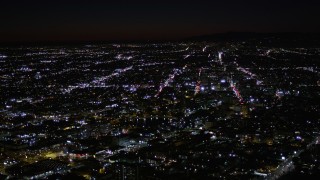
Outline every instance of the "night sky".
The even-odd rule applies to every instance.
[[[12,0],[2,0],[0,4],[0,42],[22,42],[55,41],[126,40],[174,40],[192,36],[228,32],[320,32],[320,8],[318,0],[303,0],[299,1],[289,0],[213,0],[209,1],[197,0],[192,1],[172,0],[156,0],[152,1],[132,0],[124,1],[118,0],[114,1],[108,0],[101,1],[95,0],[63,0],[65,1],[57,0],[52,1],[46,0],[41,1],[27,0],[16,1]]]

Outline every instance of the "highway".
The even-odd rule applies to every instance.
[[[313,145],[318,143],[318,140],[320,137],[316,137],[314,140],[307,145],[306,149],[301,150],[290,156],[281,163],[275,171],[269,174],[268,175],[266,178],[268,180],[273,180],[277,179],[291,171],[294,170],[294,166],[293,161],[292,161],[294,157],[299,157],[300,154],[311,147]]]

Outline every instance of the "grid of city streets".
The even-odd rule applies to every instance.
[[[319,144],[320,60],[320,48],[292,48],[261,46],[248,41],[228,43],[156,43],[43,46],[0,47],[0,175],[21,178],[57,178],[65,176],[90,179],[242,179],[262,178],[275,179],[299,168],[301,164],[306,164],[303,170],[307,173],[319,168],[319,153],[314,153],[315,146]],[[310,155],[310,158],[301,158],[301,154]]]

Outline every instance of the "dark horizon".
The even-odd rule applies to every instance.
[[[320,24],[316,22],[320,14],[318,10],[319,4],[315,1],[302,2],[296,1],[284,0],[280,2],[274,0],[257,2],[250,0],[240,2],[233,0],[221,1],[200,1],[196,2],[188,1],[177,1],[171,2],[166,0],[159,2],[151,2],[140,0],[133,2],[127,2],[123,1],[111,2],[62,1],[44,2],[34,0],[26,2],[4,2],[0,3],[1,7],[0,15],[2,18],[0,33],[0,43],[26,43],[49,42],[97,42],[106,41],[110,42],[115,41],[162,41],[179,40],[191,37],[221,33],[234,32],[280,33],[285,32],[320,33]]]
[[[192,36],[188,36],[180,38],[172,39],[126,39],[104,40],[99,39],[91,40],[80,40],[82,39],[74,40],[56,40],[20,41],[14,41],[0,42],[0,46],[4,47],[5,46],[13,46],[28,45],[32,46],[45,45],[70,45],[91,44],[98,44],[121,43],[151,43],[186,42],[216,41],[218,42],[233,41],[248,39],[253,39],[251,38],[257,39],[273,37],[278,37],[282,39],[285,38],[289,39],[293,41],[297,40],[297,38],[302,38],[307,41],[312,40],[316,41],[320,39],[320,32],[223,32],[221,33],[201,34]]]

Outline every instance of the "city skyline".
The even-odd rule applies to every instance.
[[[142,0],[130,1],[121,0],[113,1],[63,0],[49,1],[30,0],[26,1],[2,1],[0,5],[0,179],[12,179],[145,180],[169,180],[226,179],[264,179],[269,180],[302,179],[318,180],[320,176],[320,41],[319,5],[318,1],[272,0],[247,0],[151,1]]]

